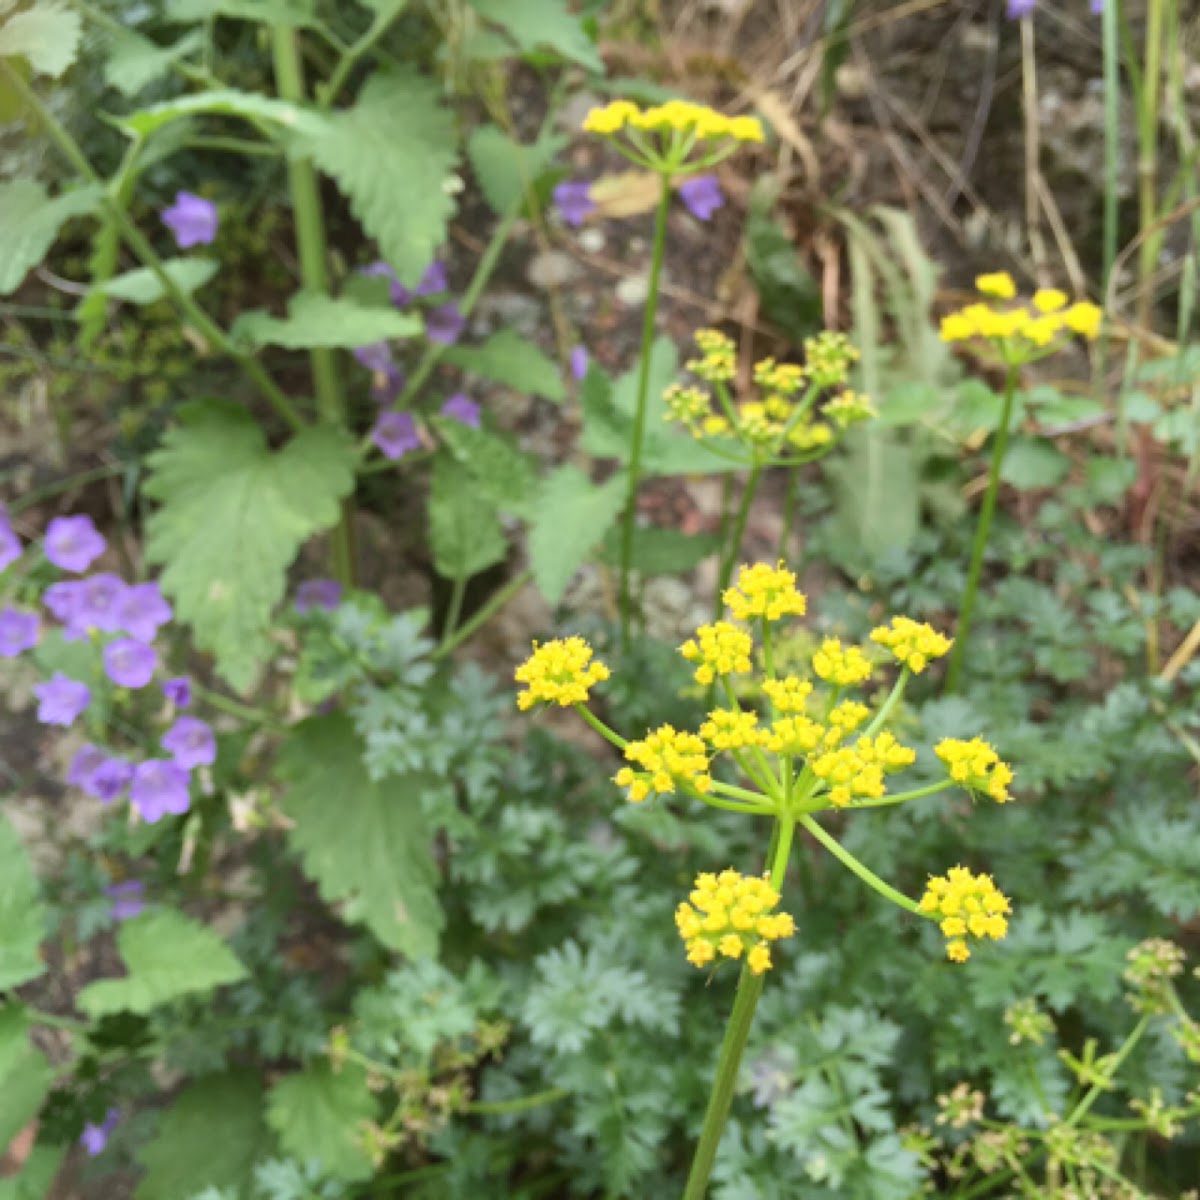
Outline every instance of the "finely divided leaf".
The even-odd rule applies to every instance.
[[[564,0],[470,0],[471,6],[482,16],[500,26],[507,32],[521,51],[528,52],[547,47],[597,74],[604,74],[604,64],[594,44],[585,31],[580,18],[571,12]]]
[[[39,954],[39,947],[45,933],[46,914],[39,897],[37,884],[24,845],[9,822],[0,816],[0,990],[8,990],[41,976],[46,968]]]
[[[147,305],[161,299],[166,292],[156,273],[144,266],[118,275],[95,286],[93,290],[101,292],[111,298],[125,301],[137,305]],[[211,280],[220,268],[216,260],[197,257],[163,260],[163,271],[182,292],[190,294]]]
[[[387,948],[418,958],[436,953],[443,917],[436,893],[438,876],[432,855],[432,838],[421,807],[421,791],[432,782],[420,774],[387,777],[373,782],[363,766],[363,745],[346,716],[338,714],[307,720],[294,728],[280,758],[279,773],[287,788],[280,806],[292,823],[288,839],[300,855],[305,873],[315,881],[327,903],[342,903],[347,921],[364,923]]]
[[[99,204],[102,193],[100,186],[88,186],[50,199],[40,183],[25,178],[0,184],[0,295],[9,295],[20,285],[29,270],[41,263],[63,224],[70,218],[93,212]]]
[[[269,1132],[263,1118],[263,1090],[258,1075],[247,1070],[204,1077],[185,1088],[161,1120],[156,1136],[138,1151],[138,1158],[145,1171],[135,1194],[137,1200],[172,1200],[200,1193],[206,1188],[249,1189],[255,1162],[268,1147]]]
[[[387,308],[365,306],[348,297],[336,298],[315,292],[299,292],[289,300],[287,319],[278,319],[263,311],[249,311],[236,320],[231,331],[235,339],[249,346],[277,345],[293,349],[355,347],[393,338],[411,337],[420,332],[421,324],[418,318]]]
[[[310,156],[321,170],[331,176],[369,235],[378,242],[383,256],[407,285],[414,285],[445,239],[447,221],[455,206],[445,184],[457,161],[457,141],[453,117],[440,103],[440,87],[435,81],[408,70],[376,74],[369,79],[353,106],[330,115],[320,132],[302,131],[292,144],[293,153]]]
[[[58,79],[75,60],[81,36],[81,18],[61,0],[37,0],[32,7],[9,16],[0,27],[0,57],[21,56],[27,60],[34,73]]]
[[[503,329],[493,334],[481,347],[460,346],[449,349],[443,356],[445,361],[482,377],[502,384],[522,393],[541,396],[557,403],[566,398],[560,370],[536,345],[509,329]]]
[[[453,458],[443,455],[435,459],[429,503],[429,532],[436,570],[444,578],[456,580],[467,578],[503,560],[507,549],[507,544],[493,505],[474,485],[469,472]]]
[[[302,1072],[286,1076],[271,1090],[268,1101],[267,1119],[286,1153],[303,1162],[317,1161],[324,1175],[352,1181],[369,1178],[374,1170],[371,1158],[361,1141],[362,1127],[377,1116],[377,1102],[369,1088],[363,1068],[351,1062],[335,1074],[327,1063],[318,1063]]]
[[[239,406],[210,400],[185,407],[182,425],[166,434],[162,447],[150,457],[150,476],[145,492],[162,506],[148,520],[147,555],[163,567],[161,585],[175,603],[177,617],[193,626],[198,647],[215,654],[219,673],[237,689],[249,687],[268,650],[271,614],[285,593],[285,571],[307,538],[337,521],[339,500],[353,489],[354,447],[344,433],[327,426],[308,428],[272,452],[253,418]]]
[[[187,994],[206,991],[244,979],[247,971],[217,932],[180,912],[168,909],[145,913],[123,923],[117,934],[118,947],[128,973],[124,979],[95,981],[80,991],[76,1006],[93,1019],[117,1012],[147,1013],[158,1006]]]

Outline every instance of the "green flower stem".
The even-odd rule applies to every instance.
[[[1142,1016],[1115,1055],[1107,1073],[1109,1078],[1114,1078],[1149,1026],[1152,1014],[1147,1013]],[[1078,1125],[1104,1090],[1102,1082],[1095,1083],[1066,1118],[1063,1124],[1069,1127]]]
[[[767,798],[763,794],[715,780],[713,784],[713,791],[723,795],[742,799],[757,805],[762,805]]]
[[[777,549],[777,559],[781,561],[787,561],[792,525],[796,503],[796,493],[799,475],[797,468],[791,468],[786,471],[785,492],[780,533]]]
[[[442,638],[445,640],[452,636],[458,625],[461,614],[468,579],[465,575],[457,578],[453,581],[452,590],[444,625]]]
[[[999,426],[996,432],[989,475],[975,536],[966,587],[961,607],[957,632],[950,659],[945,688],[947,695],[958,691],[971,622],[982,571],[983,561],[998,497],[1000,473],[1007,446],[1017,379],[1017,366],[1009,363],[1006,375],[1003,403]]]
[[[445,636],[430,657],[435,660],[444,657],[468,639],[531,581],[532,573],[526,569],[516,576],[493,594],[474,614],[449,636]]]
[[[954,780],[943,780],[919,789],[894,795],[887,795],[878,799],[868,799],[856,800],[851,807],[857,809],[895,805],[941,792],[955,786]]]
[[[210,707],[262,728],[277,732],[285,732],[288,726],[276,716],[262,709],[249,706],[192,682],[191,686],[194,696]]]
[[[210,344],[237,363],[253,381],[282,420],[294,431],[304,429],[305,423],[289,399],[254,357],[239,350],[226,333],[165,271],[162,261],[122,208],[105,190],[102,202],[112,217],[122,237],[142,264],[148,268],[178,309]],[[34,112],[63,155],[80,175],[92,184],[103,188],[104,183],[76,142],[17,71],[6,60],[0,59],[0,75]]]
[[[661,174],[662,189],[656,213],[650,270],[641,341],[636,406],[629,453],[628,480],[622,529],[619,596],[622,646],[627,652],[630,644],[632,613],[631,573],[638,487],[640,483],[649,386],[651,355],[655,331],[660,282],[665,252],[667,219],[672,196],[669,175]]]
[[[324,295],[329,293],[329,282],[324,217],[315,169],[310,159],[288,156],[287,169],[302,287],[308,292]],[[307,100],[297,30],[289,26],[277,25],[272,28],[272,45],[276,86],[280,98],[295,104],[302,104]],[[328,347],[312,347],[309,352],[318,413],[322,421],[340,427],[345,427],[345,404],[334,350]],[[347,587],[354,583],[353,522],[353,498],[342,501],[339,521],[331,532],[331,569],[336,579]]]
[[[682,1200],[703,1200],[731,1104],[738,1073],[758,1002],[765,984],[765,972],[756,976],[743,964],[732,1011],[725,1032],[718,1062],[717,1072]],[[774,835],[770,883],[777,892],[781,890],[793,841],[795,820],[789,816],[779,817]]]
[[[720,619],[723,606],[723,593],[729,586],[738,557],[751,506],[756,493],[763,469],[762,463],[755,463],[748,476],[730,538],[721,551],[721,562],[714,600],[714,621]]]
[[[467,1112],[474,1115],[506,1115],[524,1112],[565,1099],[570,1094],[565,1088],[551,1088],[531,1095],[502,1101],[488,1102],[473,1102],[468,1105]]]
[[[391,10],[377,14],[371,25],[363,35],[349,47],[342,48],[339,59],[327,82],[317,87],[317,98],[319,106],[324,109],[331,107],[351,71],[358,61],[384,34],[401,13],[404,5],[394,5]]]
[[[583,704],[575,704],[575,709],[592,728],[612,744],[622,750],[628,745],[628,741],[617,734],[601,721]]]
[[[710,807],[749,815],[778,816],[774,809],[758,806],[754,806],[730,800],[725,800],[710,793],[703,793],[693,788],[688,787],[684,790],[694,798]]]
[[[872,872],[807,814],[799,813],[796,819],[809,833],[864,882],[874,890],[900,907],[916,915],[928,919],[928,914],[923,912],[916,903],[886,883]]]
[[[895,707],[899,702],[911,673],[909,666],[904,666],[892,690],[862,736],[872,736],[881,729]],[[827,710],[826,718],[830,715]]]

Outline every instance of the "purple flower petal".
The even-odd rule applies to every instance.
[[[119,577],[111,573],[99,573],[79,581],[75,605],[69,621],[70,625],[84,630],[95,629],[110,633],[120,628],[119,611],[129,589]]]
[[[330,579],[307,580],[298,587],[295,600],[295,610],[299,613],[305,613],[316,607],[332,612],[339,605],[342,595],[342,586],[338,581]]]
[[[161,687],[164,697],[171,703],[180,708],[187,708],[191,702],[191,683],[189,677],[183,676],[164,680]]]
[[[104,1149],[119,1119],[119,1110],[115,1108],[110,1108],[102,1122],[98,1124],[89,1123],[85,1125],[79,1140],[88,1155],[94,1157],[100,1154]]]
[[[36,645],[39,639],[40,622],[37,613],[11,607],[7,607],[0,611],[0,657],[12,658]]]
[[[590,364],[590,354],[584,345],[577,345],[570,351],[569,360],[570,371],[575,380],[581,381],[586,377]]]
[[[36,685],[33,690],[39,701],[37,719],[44,724],[70,726],[89,705],[91,698],[90,689],[84,684],[69,678],[61,672],[56,672],[49,681]]]
[[[724,196],[717,178],[714,174],[702,174],[687,179],[678,187],[679,195],[690,212],[700,221],[708,221],[716,210],[724,204]]]
[[[60,569],[74,573],[86,571],[91,564],[106,549],[106,541],[96,529],[91,518],[87,514],[54,518],[47,527],[44,542],[44,549],[47,559]]]
[[[131,879],[105,886],[104,894],[112,900],[110,915],[114,921],[123,921],[138,916],[145,908],[143,898],[145,887],[141,881]]]
[[[91,743],[86,743],[76,752],[68,769],[67,782],[72,786],[78,787],[91,795],[91,780],[94,773],[106,760],[106,755],[101,748]]]
[[[427,297],[444,293],[448,290],[448,278],[445,264],[435,259],[425,270],[415,290],[415,295],[421,297]]]
[[[213,243],[218,229],[219,217],[216,205],[212,202],[189,192],[181,191],[176,194],[175,204],[162,212],[161,219],[172,233],[179,248],[186,249],[196,245]]]
[[[190,808],[189,773],[172,760],[155,759],[142,762],[135,768],[131,788],[131,801],[146,822],[152,824],[168,814],[181,815]]]
[[[381,414],[372,431],[371,438],[373,442],[387,458],[394,461],[413,451],[420,449],[421,443],[414,419],[409,412],[388,411]]]
[[[88,794],[106,804],[111,803],[122,795],[131,782],[134,771],[133,765],[126,760],[118,757],[104,759],[91,773],[83,790]]]
[[[117,640],[105,646],[103,653],[104,669],[111,680],[120,686],[134,689],[143,687],[151,681],[158,664],[157,655],[153,648],[143,642],[127,638]]]
[[[425,329],[427,338],[431,341],[448,345],[456,343],[465,328],[466,322],[457,305],[451,303],[429,309],[425,315]]]
[[[1007,7],[1007,16],[1009,20],[1015,20],[1024,18],[1032,14],[1036,6],[1036,0],[1008,0]]]
[[[573,227],[580,227],[587,217],[596,210],[596,205],[590,194],[590,181],[564,181],[553,188],[552,199],[563,220]]]
[[[445,401],[440,410],[442,415],[474,428],[480,428],[481,414],[480,406],[469,399],[465,394],[457,393]]]
[[[412,301],[414,293],[401,284],[394,270],[385,262],[378,260],[358,270],[361,275],[386,278],[390,285],[390,296],[392,304],[398,308],[402,308]]]
[[[167,750],[178,765],[189,770],[198,766],[211,765],[216,759],[216,745],[213,730],[206,722],[192,716],[184,716],[179,718],[163,736],[160,744]]]
[[[385,340],[354,347],[352,351],[353,357],[362,365],[373,372],[385,372],[392,364],[390,343]]]
[[[118,606],[116,628],[122,629],[136,641],[148,643],[153,641],[159,628],[169,622],[173,615],[172,607],[163,596],[157,581],[128,586]]]
[[[382,371],[375,373],[372,378],[371,393],[376,402],[381,405],[390,404],[397,399],[403,388],[405,379],[401,369],[393,364]]]
[[[4,570],[21,556],[23,549],[20,539],[12,527],[5,507],[0,504],[0,571]]]

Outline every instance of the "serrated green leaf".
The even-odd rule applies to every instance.
[[[493,502],[500,511],[527,518],[536,502],[539,481],[536,460],[521,451],[507,439],[489,430],[476,428],[454,420],[434,417],[433,424],[440,438],[470,473],[474,485],[482,495]]]
[[[503,216],[523,205],[527,187],[532,187],[568,142],[566,136],[547,131],[532,145],[519,144],[496,125],[482,125],[473,130],[467,141],[467,152],[484,197],[496,215]]]
[[[30,269],[41,263],[63,224],[69,219],[93,212],[100,203],[102,188],[90,186],[49,199],[41,184],[29,178],[0,183],[0,295],[10,295],[22,282]]]
[[[258,1075],[247,1070],[205,1077],[189,1085],[177,1098],[162,1119],[155,1137],[138,1151],[138,1159],[145,1171],[136,1191],[136,1200],[174,1200],[201,1192],[206,1188],[248,1188],[252,1180],[254,1163],[268,1146],[269,1135],[263,1116],[263,1089]]]
[[[630,568],[640,574],[654,576],[678,574],[691,570],[701,561],[718,550],[721,540],[714,534],[687,534],[675,529],[652,527],[635,528]],[[607,566],[618,567],[621,561],[620,528],[612,527],[602,543],[601,559]]]
[[[0,57],[24,57],[35,74],[58,78],[73,64],[77,54],[81,35],[82,19],[61,0],[37,0],[32,7],[9,16],[0,27]]]
[[[117,122],[119,128],[134,136],[145,138],[173,122],[184,118],[205,115],[234,116],[253,121],[264,121],[300,135],[318,137],[329,132],[329,122],[319,113],[292,103],[234,89],[226,89],[188,95],[150,106],[121,117]]]
[[[252,417],[238,405],[210,401],[184,406],[181,425],[169,432],[150,460],[145,493],[161,505],[148,520],[147,556],[162,567],[161,586],[175,603],[177,617],[193,626],[198,648],[214,653],[219,673],[237,689],[248,688],[267,652],[272,611],[285,594],[285,571],[307,538],[337,521],[339,500],[353,490],[355,447],[343,432],[324,425],[307,429],[273,452]]]
[[[324,1175],[351,1181],[369,1178],[373,1172],[371,1157],[361,1143],[362,1126],[377,1116],[377,1102],[367,1085],[366,1073],[359,1065],[350,1062],[335,1074],[327,1063],[319,1063],[300,1073],[288,1075],[273,1087],[269,1095],[267,1119],[285,1151],[302,1162],[317,1161]]]
[[[52,1186],[67,1150],[63,1147],[50,1145],[36,1144],[26,1159],[19,1174],[12,1178],[0,1179],[0,1200],[44,1200],[53,1194]]]
[[[534,344],[510,329],[503,329],[491,335],[483,345],[478,347],[454,346],[443,354],[444,361],[525,394],[538,395],[555,402],[561,402],[566,394],[559,367]]]
[[[618,473],[600,486],[595,486],[579,468],[566,464],[547,477],[539,494],[537,512],[529,532],[529,552],[535,583],[549,603],[555,604],[561,599],[572,576],[603,538],[623,507],[627,481],[624,473]]]
[[[1050,442],[1044,439],[1016,436],[1008,447],[1001,468],[1001,478],[1006,482],[1022,490],[1054,487],[1064,479],[1070,470],[1071,459]]]
[[[217,932],[180,912],[164,909],[142,914],[123,923],[117,934],[118,947],[128,975],[121,979],[96,981],[84,987],[77,999],[77,1007],[93,1019],[119,1012],[145,1013],[180,996],[206,991],[244,979],[247,971]]]
[[[108,53],[104,68],[104,78],[107,83],[127,97],[132,97],[168,73],[173,65],[203,45],[204,35],[199,28],[190,30],[172,45],[162,46],[131,30],[112,30],[107,33]]]
[[[475,486],[468,470],[452,458],[442,455],[435,459],[428,508],[430,541],[436,569],[443,578],[455,580],[468,578],[503,560],[507,550],[506,540],[493,506]]]
[[[299,292],[289,300],[287,318],[276,318],[262,310],[243,313],[234,323],[231,332],[236,340],[248,346],[278,345],[292,349],[354,347],[388,339],[412,337],[421,331],[421,322],[417,317],[386,308],[367,307],[348,297],[333,297],[319,293]]]
[[[318,167],[332,178],[368,234],[379,243],[382,257],[393,266],[402,282],[413,287],[445,239],[447,222],[455,206],[445,183],[457,160],[457,140],[452,114],[441,105],[437,82],[409,70],[372,75],[353,106],[330,115],[322,131],[302,131],[293,144],[294,153],[311,157]]]
[[[49,1091],[55,1075],[44,1055],[31,1044],[27,1044],[23,1053],[18,1059],[13,1070],[0,1088],[0,1146],[8,1146],[12,1140],[35,1117]]]
[[[0,817],[0,990],[8,990],[41,976],[47,970],[38,952],[45,933],[46,914],[39,896],[37,883],[23,843],[7,819]]]
[[[148,268],[143,267],[118,275],[99,284],[95,289],[108,297],[141,306],[153,303],[165,296],[165,289],[155,273]],[[190,294],[211,280],[221,265],[215,260],[197,257],[163,260],[163,269],[173,283],[185,293]]]
[[[315,881],[327,903],[341,903],[346,921],[364,923],[384,945],[414,958],[435,954],[444,918],[436,895],[437,871],[431,854],[431,838],[421,806],[420,791],[431,783],[422,775],[394,776],[372,782],[363,765],[363,746],[348,717],[340,714],[310,719],[295,727],[280,757],[278,771],[287,788],[280,806],[293,823],[288,839],[300,855],[305,873]]]
[[[605,72],[604,64],[595,45],[585,31],[580,18],[569,10],[564,0],[470,0],[471,6],[484,18],[502,27],[510,36],[521,51],[529,52],[547,47],[601,76]]]

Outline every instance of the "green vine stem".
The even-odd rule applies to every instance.
[[[235,361],[253,381],[281,419],[296,433],[304,428],[305,423],[292,403],[256,359],[238,348],[223,329],[186,293],[182,290],[165,270],[162,261],[119,203],[105,189],[102,202],[113,218],[123,239],[143,265],[149,269],[180,312],[190,321],[200,335],[223,354]],[[48,134],[79,175],[93,185],[103,188],[103,181],[77,143],[24,79],[7,61],[0,59],[0,75],[36,115]]]
[[[431,655],[432,659],[436,660],[444,657],[469,638],[531,581],[533,575],[528,569],[520,573],[499,589],[466,621],[454,631],[448,631]]]
[[[310,159],[289,156],[287,169],[302,287],[313,294],[329,294],[329,284],[324,219],[316,172]],[[277,25],[272,28],[272,48],[277,91],[281,99],[301,105],[307,100],[297,32],[291,26]],[[309,352],[318,413],[322,421],[341,428],[345,425],[345,406],[334,351],[327,347],[312,347]],[[331,565],[333,574],[343,585],[352,586],[354,581],[353,528],[354,499],[348,498],[342,504],[338,523],[331,532]]]
[[[873,873],[807,814],[798,814],[797,820],[808,832],[866,884],[881,895],[903,909],[923,918],[928,917],[914,901],[893,888]]]
[[[945,688],[947,694],[958,692],[969,633],[982,571],[983,562],[997,501],[1001,468],[1006,452],[1017,380],[1017,366],[1009,365],[1006,376],[1001,417],[996,433],[986,492],[984,496],[975,535],[967,581],[961,607],[955,641],[951,652]]]
[[[671,199],[670,177],[665,173],[660,175],[662,190],[656,213],[651,262],[641,340],[636,406],[630,446],[627,487],[622,529],[619,597],[622,647],[627,651],[630,644],[632,613],[631,573],[638,487],[640,482],[648,396],[652,346],[654,337],[661,275],[665,251],[667,220]]]
[[[723,595],[730,583],[737,561],[751,506],[757,491],[763,472],[763,464],[755,463],[748,477],[728,541],[723,545],[714,601],[714,621],[720,620],[723,609]]]

